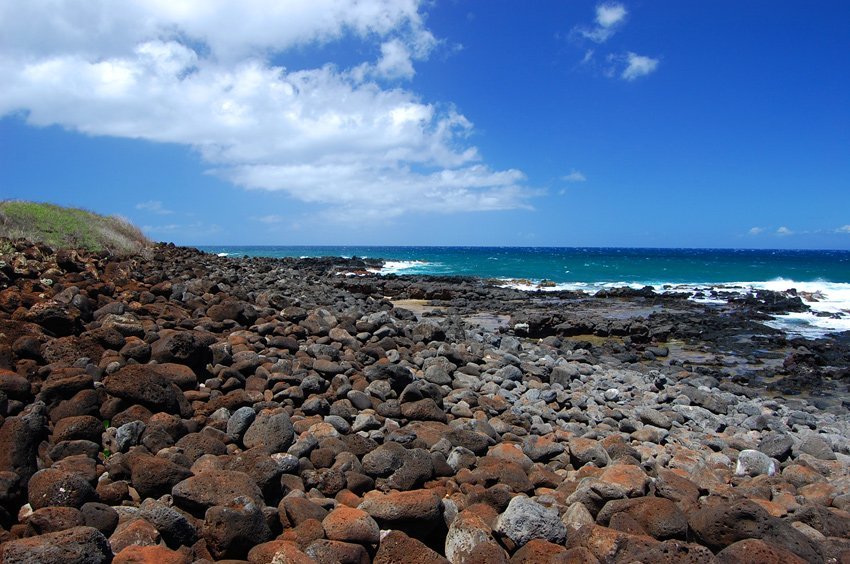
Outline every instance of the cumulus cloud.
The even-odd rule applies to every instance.
[[[624,80],[631,81],[650,74],[656,70],[659,64],[660,60],[649,57],[640,55],[629,51],[625,56],[626,66],[620,75]]]
[[[793,231],[787,227],[784,226],[780,226],[776,231],[776,235],[782,236],[786,236],[793,235],[795,231]]]
[[[572,170],[569,174],[562,176],[562,180],[569,182],[586,182],[586,176],[581,172],[576,170]]]
[[[574,32],[585,38],[597,43],[603,43],[613,36],[625,21],[628,12],[623,4],[609,2],[596,5],[596,10],[595,25],[591,27],[581,26],[574,28]]]
[[[414,77],[416,61],[427,59],[439,43],[424,24],[419,0],[363,0],[354,4],[338,0],[244,0],[131,0],[120,2],[32,1],[0,4],[0,114],[18,113],[35,126],[58,125],[92,135],[103,135],[181,144],[194,148],[210,166],[212,173],[245,188],[281,191],[297,199],[329,208],[331,216],[348,217],[359,214],[398,215],[414,210],[440,212],[525,208],[534,193],[525,186],[525,176],[518,170],[494,170],[482,161],[477,149],[467,142],[473,123],[450,106],[433,105],[397,83]],[[343,69],[330,62],[315,68],[290,69],[285,66],[288,52],[343,39],[359,42],[378,57]],[[161,214],[149,201],[142,209]]]
[[[151,200],[149,201],[143,202],[136,204],[135,208],[139,210],[145,211],[161,215],[168,215],[173,213],[173,211],[163,207],[163,202],[155,200]]]
[[[842,226],[836,229],[836,232],[850,234],[850,224]]]
[[[751,235],[758,235],[764,232],[764,228],[760,227],[752,227],[749,231],[750,236]]]

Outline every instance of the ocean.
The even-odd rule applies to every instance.
[[[330,256],[380,258],[386,262],[380,274],[455,275],[498,279],[502,284],[527,290],[582,290],[590,292],[617,286],[643,287],[652,286],[658,291],[692,292],[694,300],[711,303],[715,298],[706,297],[712,289],[744,293],[759,289],[782,291],[795,289],[812,308],[811,312],[777,316],[771,324],[792,334],[815,338],[850,330],[850,251],[806,250],[577,248],[527,247],[404,247],[382,246],[202,246],[201,250],[225,256],[304,257]]]

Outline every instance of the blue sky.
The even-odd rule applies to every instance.
[[[90,3],[0,0],[0,197],[54,202],[127,217],[155,239],[185,244],[280,244],[487,245],[816,248],[850,249],[850,2],[550,1],[363,0],[355,6],[333,0],[191,0]]]

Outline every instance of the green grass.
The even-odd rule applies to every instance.
[[[0,237],[7,237],[11,239],[24,238],[34,242],[44,243],[54,248],[82,248],[96,252],[106,251],[113,254],[126,254],[139,252],[151,244],[141,231],[123,218],[102,216],[86,210],[58,206],[53,204],[8,200],[0,202]]]

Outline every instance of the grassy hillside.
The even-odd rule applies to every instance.
[[[140,230],[122,218],[102,216],[82,209],[67,208],[51,204],[8,200],[0,202],[0,237],[17,238],[25,238],[35,242],[42,242],[54,248],[70,247],[87,249],[93,251],[106,251],[117,254],[135,253],[152,244]]]

